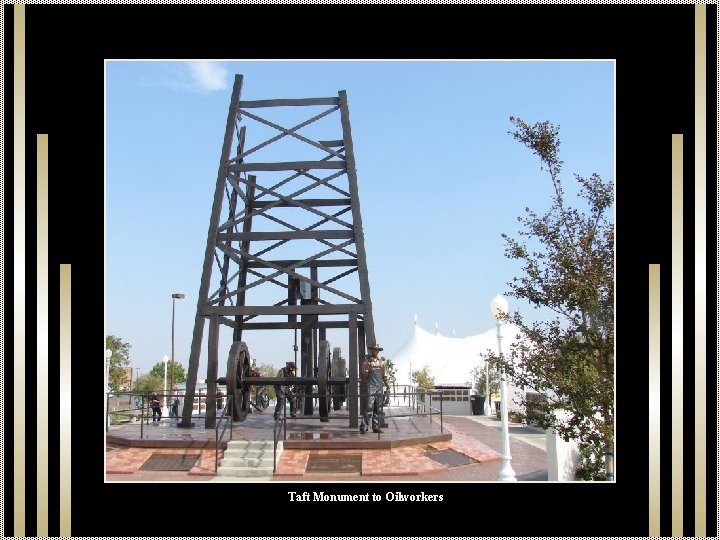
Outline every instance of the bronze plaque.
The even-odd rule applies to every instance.
[[[362,473],[362,454],[344,454],[342,455],[310,455],[306,467],[306,472],[325,473]]]

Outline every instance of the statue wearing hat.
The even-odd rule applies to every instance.
[[[388,396],[390,387],[385,363],[379,356],[379,352],[384,349],[377,343],[369,347],[371,355],[366,359],[361,368],[362,393],[367,394],[367,398],[362,412],[362,422],[360,426],[360,432],[364,434],[367,430],[368,426],[372,427],[373,432],[377,433],[381,432],[379,422],[379,414],[384,403],[386,393]]]
[[[290,385],[286,385],[282,386],[278,385],[274,385],[276,396],[276,403],[274,417],[277,420],[282,412],[284,401],[286,398],[289,402],[290,406],[290,414],[292,418],[296,417],[295,388]],[[277,372],[277,377],[296,377],[296,371],[295,362],[291,361],[287,361],[285,366]]]

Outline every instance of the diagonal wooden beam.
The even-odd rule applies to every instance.
[[[219,249],[238,255],[244,260],[248,259],[259,263],[268,268],[274,269],[278,271],[258,281],[246,286],[247,289],[254,287],[271,279],[283,274],[287,274],[304,281],[312,281],[307,277],[294,272],[294,269],[300,266],[316,260],[352,243],[352,239],[344,243],[316,254],[301,261],[299,261],[290,266],[286,267],[281,266],[271,261],[268,261],[240,249],[218,244]],[[322,285],[315,281],[314,285]]]
[[[326,178],[318,180],[313,180],[313,183],[286,196],[283,195],[271,188],[266,188],[260,185],[256,186],[264,192],[278,198],[277,200],[269,203],[261,209],[254,210],[240,220],[243,221],[258,215],[266,214],[270,210],[276,207],[283,202],[287,203],[291,206],[296,206],[301,207],[324,218],[330,219],[344,226],[352,228],[351,224],[332,218],[328,215],[307,205],[299,203],[294,197],[307,192],[321,185],[328,185],[327,183],[335,178],[344,174],[344,171],[329,176]]]
[[[258,185],[256,187],[265,193],[275,197],[280,201],[284,202],[290,207],[298,207],[315,214],[323,218],[334,222],[345,227],[352,229],[353,225],[334,216],[321,211],[312,206],[305,203],[301,200],[297,199],[292,199],[273,190]],[[272,202],[269,202],[263,209],[262,213],[265,217],[269,217],[266,211],[270,209]],[[275,208],[277,205],[271,207]]]
[[[308,121],[288,129],[280,125],[246,111],[240,111],[247,117],[253,119],[263,124],[282,132],[281,134],[262,143],[238,156],[238,159],[241,159],[253,152],[271,143],[276,141],[285,136],[290,136],[309,144],[329,154],[344,160],[344,156],[330,147],[324,146],[320,143],[303,136],[296,132],[298,130],[330,113],[339,109],[339,107],[335,107],[326,112]]]
[[[358,267],[354,267],[331,278],[322,282],[325,286],[326,285],[350,274],[354,273],[358,271]]]
[[[339,219],[331,215],[321,211],[305,203],[298,199],[292,199],[273,190],[257,185],[258,189],[262,190],[266,194],[276,197],[293,207],[298,207],[315,214],[323,218],[333,221],[338,224],[350,229],[354,228],[352,224]],[[267,216],[267,213],[263,212]]]
[[[254,315],[249,315],[243,318],[243,324],[250,320],[259,316],[259,314],[252,314]],[[285,298],[276,303],[272,306],[276,307],[284,305],[288,303],[288,302],[287,298]]]
[[[248,214],[246,210],[243,216],[238,216],[232,220],[223,224],[223,228],[226,229],[233,225],[262,214],[283,203],[285,201],[277,200],[276,201],[268,202],[261,208],[253,210]],[[328,176],[323,179],[317,180],[313,183],[287,196],[288,197],[293,197],[309,191],[320,185],[324,185],[330,188],[335,188],[329,182],[334,179],[345,174],[343,170]],[[291,180],[303,176],[299,172],[286,178],[274,185],[269,189],[274,190],[278,189]]]
[[[260,256],[281,246],[290,241],[291,240],[285,239],[271,245],[255,254],[256,256]],[[302,230],[312,230],[321,225],[328,222],[323,219]],[[356,258],[356,254],[351,251],[344,249],[339,250],[345,254],[351,257]],[[332,215],[337,216],[342,215],[350,210],[350,206],[337,212]],[[329,246],[333,246],[334,244],[327,242],[327,243],[322,240],[317,240],[324,244]],[[269,215],[265,215],[266,219],[271,217]]]
[[[273,185],[270,189],[276,190],[291,181],[302,176],[303,176],[302,172],[297,172],[285,178]],[[339,172],[329,176],[324,180],[326,187],[336,189],[332,184],[326,183],[328,182],[336,177],[343,175],[345,173]],[[300,194],[301,193],[308,191],[314,187],[314,185],[304,190],[301,190]],[[322,160],[328,160],[333,156],[327,156]],[[341,191],[345,196],[350,197],[350,194]],[[273,203],[269,205],[269,209],[273,207],[277,204]],[[289,196],[295,196],[298,194],[292,194]],[[255,213],[250,216],[251,217],[258,214]]]
[[[323,185],[328,188],[333,190],[344,196],[350,198],[351,196],[349,192],[347,192],[332,184],[328,184],[326,179],[322,179],[312,174],[307,171],[301,171],[301,175],[306,177],[312,179],[315,183]],[[314,184],[312,188],[316,187]]]
[[[271,279],[283,274],[289,275],[298,279],[309,283],[320,289],[325,290],[341,297],[357,303],[362,303],[359,299],[334,288],[324,285],[317,281],[297,273],[293,270],[297,265],[304,264],[313,260],[318,259],[335,251],[339,248],[348,245],[354,241],[350,240],[333,249],[329,249],[314,255],[290,267],[282,267],[270,261],[266,261],[240,249],[229,246],[217,246],[224,251],[228,250],[240,255],[244,259],[252,260],[266,265],[268,267],[277,270],[265,278],[247,285],[238,291],[240,292],[255,287]]]
[[[239,155],[229,161],[232,163],[238,163],[242,161],[244,157],[286,136],[286,134],[281,134],[264,142],[241,155]],[[318,115],[299,124],[291,129],[299,129],[314,122],[338,109],[334,108],[331,108]],[[249,115],[246,111],[242,111],[244,114]],[[333,156],[329,155],[328,158]]]
[[[238,194],[247,206],[248,201],[247,197],[244,191],[236,179],[234,173],[228,175],[226,179],[226,195],[227,193],[227,183],[230,183],[231,187],[232,187],[234,192]]]
[[[215,298],[212,297],[208,299],[208,304],[221,305],[222,300],[228,300],[232,302],[232,298],[236,296],[239,289],[235,289],[230,291],[221,297]],[[247,272],[263,279],[263,283],[269,281],[275,285],[283,288],[287,288],[287,284],[281,282],[274,279],[265,280],[265,275],[255,270],[251,269],[245,265]],[[235,254],[228,254],[237,263],[240,259]],[[235,275],[239,274],[238,270]],[[215,292],[219,293],[220,289]],[[241,301],[238,305],[242,305]],[[229,284],[232,281],[228,281]]]

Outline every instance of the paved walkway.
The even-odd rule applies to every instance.
[[[400,482],[419,481],[457,481],[472,482],[497,480],[502,462],[500,456],[502,437],[500,421],[478,416],[444,416],[444,428],[450,430],[453,436],[451,441],[406,448],[392,449],[386,452],[379,468],[373,463],[366,465],[368,458],[374,458],[373,451],[363,451],[363,474],[311,474],[302,472],[310,454],[323,451],[284,451],[274,481],[374,481]],[[516,424],[510,424],[510,446],[514,471],[519,481],[547,481],[547,463],[544,448],[545,435],[541,431]],[[440,464],[427,456],[427,447],[441,450],[450,449],[476,459],[477,463],[453,467]],[[296,475],[289,470],[296,463],[303,464],[295,468]],[[339,451],[326,451],[332,454]],[[494,453],[489,457],[488,452]]]
[[[495,417],[469,416],[443,416],[443,430],[451,433],[452,440],[380,449],[285,449],[280,458],[275,475],[272,479],[214,477],[214,430],[204,430],[200,438],[207,437],[205,448],[152,448],[124,447],[108,443],[106,466],[108,481],[219,481],[223,482],[298,481],[322,482],[353,481],[409,482],[416,481],[461,482],[497,481],[501,463],[500,453],[502,445],[500,423]],[[543,432],[517,424],[510,424],[510,444],[513,468],[519,481],[547,481],[547,462],[544,448],[545,436]],[[362,473],[306,473],[305,469],[310,455],[341,455],[362,453]],[[139,471],[140,466],[152,453],[201,454],[201,460],[188,472]],[[257,438],[258,422],[271,424],[271,412],[253,416],[253,422],[236,423],[234,439]],[[471,459],[469,464],[456,466],[444,464],[432,459],[431,454],[443,450],[451,450]],[[155,437],[162,431],[168,431],[166,438],[187,438],[187,431],[172,427],[166,428],[145,425],[145,431]],[[400,424],[403,430],[402,420],[396,421],[390,417],[390,427],[380,437],[393,438],[393,424]],[[335,436],[361,437],[344,426]],[[428,417],[420,417],[439,433],[439,422],[430,423]],[[378,437],[369,433],[361,438]]]

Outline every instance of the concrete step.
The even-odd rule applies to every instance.
[[[264,458],[268,458],[272,459],[273,454],[272,447],[268,450],[242,449],[229,449],[224,452],[224,457],[241,458],[254,458],[259,459]]]
[[[242,449],[265,450],[270,449],[272,452],[273,445],[273,441],[253,441],[233,440],[227,442],[227,450],[236,449]]]
[[[217,476],[248,477],[271,477],[273,473],[273,441],[229,441],[217,471]],[[278,442],[276,457],[278,458],[283,449],[282,442]]]
[[[269,477],[273,476],[273,466],[253,468],[245,467],[235,467],[222,465],[218,467],[217,476],[257,477]]]
[[[241,458],[229,457],[226,455],[221,461],[222,466],[235,467],[247,467],[251,468],[268,467],[272,469],[273,463],[272,457],[268,458]]]

